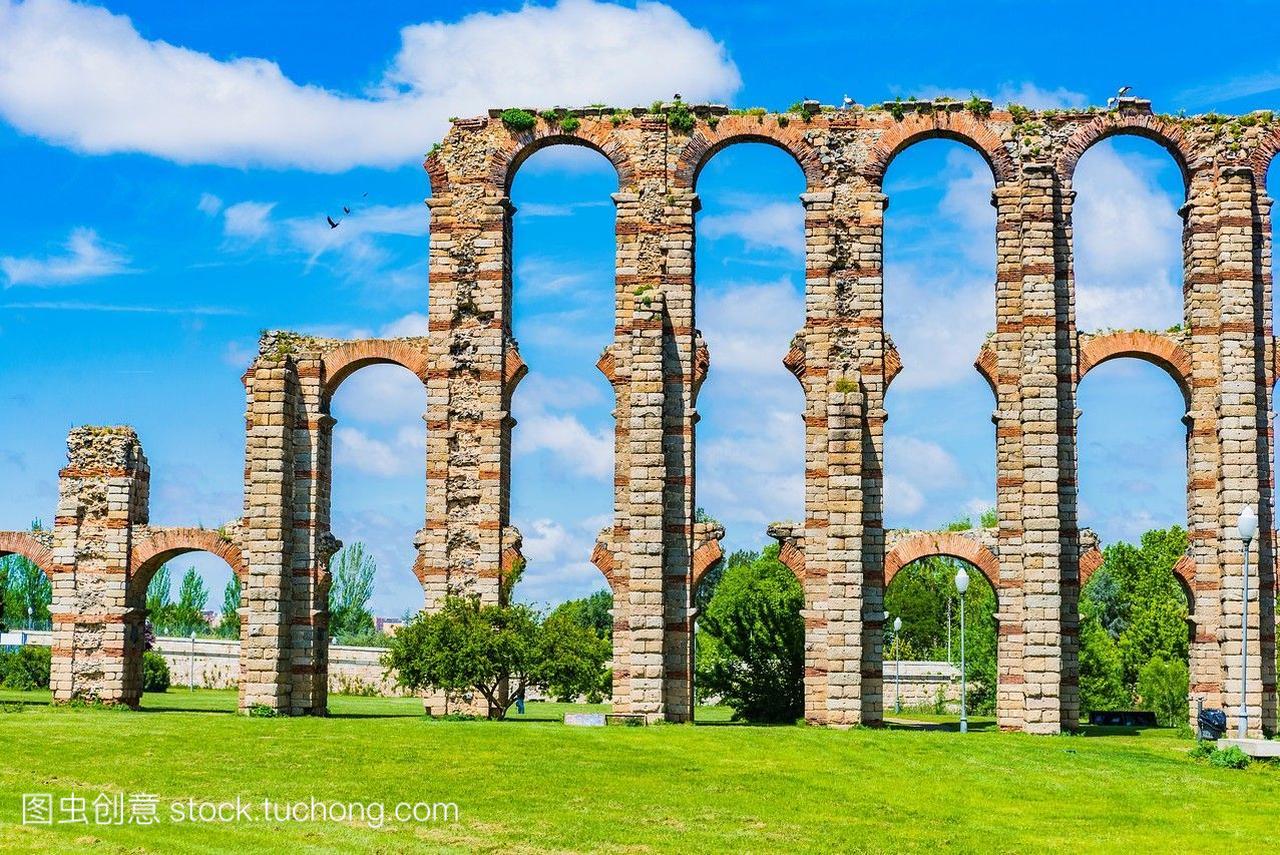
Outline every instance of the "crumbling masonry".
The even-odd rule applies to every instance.
[[[244,518],[216,532],[149,527],[147,462],[131,429],[74,429],[53,532],[0,534],[0,553],[22,553],[43,567],[55,583],[54,693],[59,701],[82,696],[136,704],[145,586],[160,563],[184,551],[209,550],[224,556],[244,581],[241,708],[260,704],[292,715],[326,712],[327,561],[338,545],[330,531],[331,395],[348,374],[371,363],[399,363],[421,378],[427,394],[426,506],[415,567],[429,609],[449,590],[471,591],[490,601],[519,556],[520,534],[509,524],[511,397],[526,369],[511,331],[512,178],[526,157],[546,146],[571,143],[601,151],[617,169],[616,333],[598,364],[617,394],[614,524],[601,534],[593,556],[615,596],[615,706],[621,711],[680,722],[691,717],[691,590],[720,556],[721,529],[695,520],[697,394],[711,362],[694,320],[696,186],[700,170],[720,149],[741,142],[766,142],[791,153],[805,175],[806,320],[784,362],[805,389],[805,518],[770,528],[806,592],[806,717],[815,724],[873,724],[881,721],[883,591],[893,573],[917,558],[942,553],[969,561],[989,578],[999,597],[998,714],[1001,727],[1044,733],[1075,727],[1079,717],[1077,601],[1081,584],[1101,561],[1093,541],[1077,529],[1076,388],[1090,368],[1118,356],[1148,360],[1167,371],[1186,397],[1188,552],[1176,569],[1192,601],[1192,695],[1235,716],[1240,688],[1242,557],[1233,522],[1244,505],[1257,505],[1262,523],[1250,573],[1248,705],[1253,730],[1276,731],[1276,692],[1270,397],[1276,373],[1271,311],[1270,213],[1264,177],[1280,146],[1280,122],[1268,114],[1183,118],[1153,115],[1148,102],[1124,98],[1113,111],[993,111],[989,102],[910,102],[838,111],[808,101],[787,115],[670,104],[660,110],[564,110],[550,119],[512,113],[458,121],[425,163],[431,184],[429,334],[422,338],[348,342],[269,333],[247,374]],[[882,178],[893,157],[918,141],[938,137],[959,141],[979,152],[994,173],[997,257],[995,330],[975,359],[996,397],[998,530],[948,535],[885,531],[882,523],[884,394],[901,366],[883,319]],[[1185,177],[1185,316],[1180,331],[1091,333],[1076,330],[1072,241],[1073,170],[1088,147],[1116,133],[1144,136],[1169,150]]]

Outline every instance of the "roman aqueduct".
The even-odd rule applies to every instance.
[[[1277,725],[1271,395],[1276,374],[1267,171],[1280,148],[1280,121],[1270,115],[1178,117],[1153,115],[1149,102],[1123,98],[1116,109],[1037,112],[942,100],[836,111],[807,101],[799,113],[769,114],[710,106],[574,110],[514,131],[497,112],[458,122],[424,163],[431,183],[429,335],[419,338],[343,341],[269,332],[247,373],[244,517],[216,531],[148,525],[148,466],[137,437],[128,427],[73,429],[52,531],[0,533],[0,554],[23,554],[44,569],[54,584],[54,697],[138,703],[146,584],[164,560],[201,549],[223,556],[243,581],[240,706],[265,705],[288,715],[326,712],[327,561],[339,544],[330,532],[331,396],[349,374],[372,363],[399,363],[421,379],[427,394],[426,508],[414,567],[430,609],[451,589],[497,599],[501,579],[520,558],[521,536],[509,521],[511,396],[526,370],[511,330],[512,178],[526,157],[549,145],[580,145],[602,152],[616,168],[616,336],[597,364],[616,391],[615,505],[612,526],[601,533],[593,557],[614,592],[616,709],[657,719],[691,718],[692,589],[721,555],[718,526],[695,521],[697,397],[713,359],[696,328],[694,250],[698,171],[720,149],[742,142],[767,142],[791,154],[805,175],[805,321],[784,361],[805,390],[805,519],[769,528],[805,591],[807,719],[835,726],[881,721],[883,591],[895,572],[915,559],[940,553],[969,561],[988,578],[998,594],[998,718],[1002,727],[1047,734],[1078,722],[1077,602],[1081,585],[1102,559],[1090,534],[1077,529],[1077,384],[1094,366],[1120,356],[1147,360],[1170,374],[1186,398],[1188,551],[1175,569],[1190,597],[1192,695],[1235,716],[1240,697],[1242,547],[1232,524],[1244,505],[1256,505],[1262,522],[1250,579],[1248,704],[1250,727],[1274,733]],[[959,141],[982,155],[995,177],[997,264],[994,330],[974,362],[995,393],[998,528],[955,534],[886,531],[882,524],[884,394],[902,365],[882,318],[882,178],[892,158],[918,141],[938,137]],[[1117,133],[1145,136],[1171,152],[1184,177],[1184,324],[1172,332],[1076,330],[1072,254],[1073,169],[1086,148]]]

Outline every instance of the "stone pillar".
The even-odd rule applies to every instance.
[[[504,371],[515,344],[511,334],[511,220],[514,210],[500,188],[486,181],[450,186],[429,200],[431,215],[429,318],[429,351],[433,370],[427,382],[427,521],[419,537],[419,565],[427,609],[435,609],[447,593],[476,594],[485,602],[498,602],[505,531],[509,528],[510,438],[514,421],[510,415],[511,384],[504,383]]]
[[[127,597],[130,575],[134,527],[148,524],[149,468],[135,432],[128,427],[82,427],[73,429],[68,436],[68,465],[59,474],[59,502],[54,525],[53,550],[58,572],[54,574],[56,612],[51,666],[54,701],[84,699],[137,706],[141,693],[141,656],[143,651],[145,610],[131,607]]]
[[[1063,447],[1074,441],[1067,424],[1074,421],[1074,378],[1072,349],[1069,345],[1069,317],[1064,315],[1066,282],[1062,279],[1061,202],[1055,172],[1046,164],[1027,164],[1024,173],[1020,207],[1022,303],[1020,419],[1022,431],[1021,582],[1022,599],[1023,729],[1034,733],[1053,733],[1078,726],[1078,709],[1073,709],[1074,690],[1064,691],[1063,676],[1075,677],[1074,640],[1063,634],[1072,627],[1065,614],[1075,608],[1070,596],[1064,598],[1062,579],[1079,568],[1070,564],[1075,539],[1074,468],[1063,471],[1064,460],[1073,458]]]
[[[245,509],[242,532],[242,550],[248,575],[243,585],[242,634],[240,658],[239,706],[242,712],[261,705],[281,713],[292,713],[291,643],[292,583],[294,544],[294,454],[295,425],[300,414],[298,374],[286,344],[264,345],[260,356],[245,378],[247,403],[246,422]]]
[[[1224,675],[1222,567],[1218,557],[1222,548],[1221,465],[1219,450],[1219,413],[1221,380],[1218,277],[1217,202],[1214,173],[1211,168],[1194,172],[1189,183],[1188,200],[1181,210],[1185,221],[1183,248],[1184,282],[1184,315],[1191,361],[1191,402],[1187,416],[1188,508],[1188,555],[1194,563],[1195,573],[1190,610],[1196,624],[1189,651],[1189,715],[1193,715],[1198,700],[1209,708],[1224,708],[1223,681]]]
[[[1221,305],[1219,362],[1221,371],[1219,436],[1222,472],[1219,528],[1224,532],[1221,551],[1225,697],[1230,732],[1234,732],[1244,677],[1244,697],[1251,737],[1275,731],[1274,577],[1272,567],[1272,509],[1268,506],[1271,459],[1268,437],[1269,408],[1265,340],[1270,334],[1261,302],[1260,241],[1255,238],[1256,215],[1254,175],[1247,166],[1226,166],[1218,171],[1217,270]],[[1256,507],[1261,522],[1253,546],[1249,582],[1247,668],[1243,674],[1240,665],[1243,574],[1243,546],[1236,532],[1236,521],[1243,506]],[[1264,716],[1264,695],[1269,698]]]
[[[1021,415],[1022,327],[1021,184],[1009,183],[994,188],[991,201],[996,210],[996,328],[989,346],[996,356],[993,382],[997,399],[992,418],[996,431],[996,451],[999,578],[990,580],[997,589],[998,606],[997,673],[996,709],[998,726],[1009,731],[1024,727],[1023,650],[1026,638],[1023,626],[1024,608],[1021,591],[1023,530],[1023,431]]]

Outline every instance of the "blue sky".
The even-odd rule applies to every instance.
[[[244,372],[263,327],[347,336],[411,334],[425,330],[428,185],[419,162],[452,117],[510,104],[646,103],[679,91],[689,99],[783,108],[802,97],[870,103],[897,95],[979,94],[1046,108],[1099,104],[1124,83],[1164,112],[1280,108],[1280,58],[1238,46],[1276,44],[1280,24],[1264,2],[1206,14],[1201,4],[1162,3],[1119,10],[1114,4],[736,3],[463,3],[295,4],[0,3],[0,341],[6,364],[0,375],[0,528],[52,517],[67,428],[85,422],[135,425],[152,462],[154,522],[215,526],[240,514]],[[595,153],[554,149],[532,157],[515,179],[515,329],[531,373],[517,392],[513,508],[530,560],[523,597],[546,604],[604,587],[588,558],[596,531],[611,518],[612,427],[609,389],[593,365],[612,328],[612,169]],[[990,172],[976,155],[956,143],[930,141],[900,155],[886,175],[886,313],[906,367],[888,396],[887,524],[927,527],[994,502],[993,398],[970,364],[994,317],[994,222]],[[699,178],[698,310],[714,363],[700,399],[699,503],[728,526],[729,546],[762,546],[768,521],[801,516],[803,451],[800,388],[779,362],[802,319],[801,173],[780,151],[745,145],[718,154]],[[1091,149],[1077,172],[1076,248],[1080,327],[1167,327],[1181,319],[1180,177],[1170,158],[1150,142],[1122,138]],[[403,369],[381,366],[355,374],[335,397],[334,532],[345,541],[365,540],[379,560],[375,611],[394,616],[420,605],[409,544],[423,517],[423,390]],[[1145,363],[1106,363],[1081,384],[1081,521],[1112,541],[1185,520],[1182,402],[1171,381]],[[195,560],[217,593],[229,572],[214,559]],[[355,200],[354,216],[333,232],[323,218]],[[1197,25],[1194,63],[1183,48],[1188,20]],[[1280,168],[1268,190],[1280,196]]]

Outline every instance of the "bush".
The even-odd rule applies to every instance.
[[[1209,758],[1209,763],[1213,766],[1221,768],[1244,769],[1250,764],[1250,759],[1238,746],[1232,746],[1226,749],[1214,749]]]
[[[142,668],[142,691],[147,692],[165,692],[171,686],[170,671],[166,660],[160,653],[153,651],[147,651],[143,653]]]
[[[25,690],[48,688],[50,684],[50,649],[45,647],[24,646],[15,651],[7,653],[0,653],[0,686],[10,689]]]
[[[1188,752],[1188,756],[1192,759],[1197,760],[1206,760],[1210,758],[1217,749],[1212,741],[1204,740],[1199,740],[1195,746]]]
[[[501,120],[508,129],[514,132],[522,132],[530,130],[536,125],[536,119],[532,114],[524,110],[515,108],[504,110],[500,116]]]
[[[1156,713],[1157,719],[1162,726],[1176,726],[1188,719],[1189,672],[1185,662],[1171,662],[1157,656],[1140,669],[1137,688],[1142,708]]]

